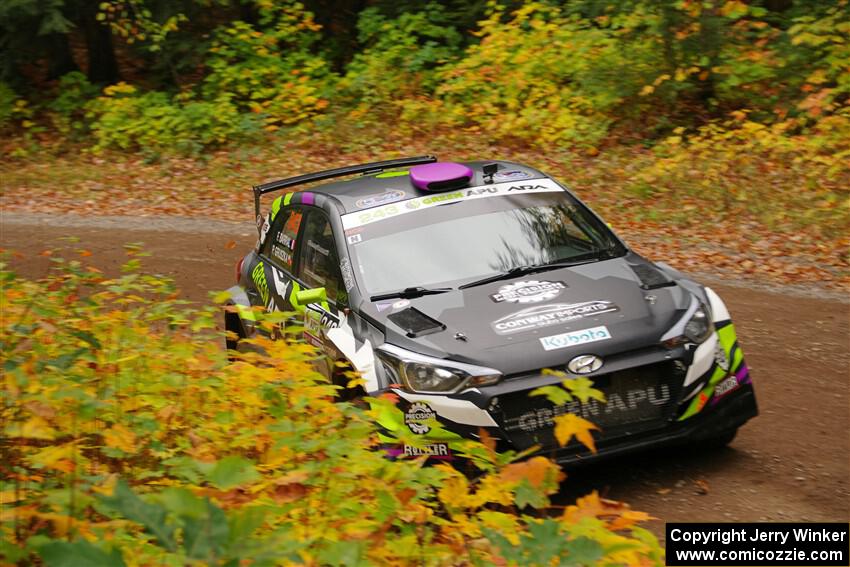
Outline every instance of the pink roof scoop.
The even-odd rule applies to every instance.
[[[411,167],[409,171],[411,183],[417,188],[426,191],[442,191],[462,188],[468,185],[473,176],[473,170],[465,165],[452,162],[435,162]]]

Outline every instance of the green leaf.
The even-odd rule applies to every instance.
[[[227,519],[223,511],[207,499],[204,503],[207,513],[201,518],[183,517],[183,546],[186,553],[189,557],[211,561],[219,557],[223,544],[228,541],[229,531]]]
[[[583,403],[585,403],[592,398],[604,403],[606,400],[605,396],[603,392],[593,387],[593,382],[589,379],[585,377],[579,377],[563,381],[563,385],[571,391],[573,395],[579,399]]]
[[[254,467],[252,462],[240,456],[228,456],[217,462],[207,474],[207,478],[209,482],[221,489],[227,489],[247,483],[259,478],[259,474]]]
[[[556,405],[562,405],[572,400],[571,394],[563,388],[553,385],[536,388],[528,395],[533,396],[544,396],[551,402]]]
[[[568,554],[568,558],[571,564],[590,565],[597,565],[604,555],[605,552],[600,543],[585,537],[578,537],[570,541],[565,546]]]
[[[45,545],[38,549],[38,554],[48,567],[127,567],[119,550],[113,548],[109,554],[85,540],[80,540],[73,542],[55,541]]]
[[[518,508],[522,508],[529,506],[536,508],[543,508],[548,504],[548,500],[542,492],[529,483],[527,479],[523,479],[516,487],[515,496],[515,502]]]
[[[143,525],[149,533],[155,536],[160,545],[173,552],[178,548],[175,538],[175,527],[166,525],[166,510],[162,506],[145,502],[134,493],[122,478],[117,483],[112,497],[100,497],[103,503],[115,509],[128,519]]]

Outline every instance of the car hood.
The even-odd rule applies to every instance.
[[[643,258],[631,253],[623,257],[504,280],[461,290],[406,300],[390,300],[365,304],[361,310],[385,329],[386,342],[424,354],[492,367],[507,375],[548,367],[561,366],[578,354],[593,354],[604,357],[658,344],[662,335],[682,317],[692,301],[692,295]]]

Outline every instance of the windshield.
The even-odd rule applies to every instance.
[[[456,200],[414,211],[400,210],[404,206],[415,209],[404,201],[389,211],[389,216],[381,215],[380,207],[352,214],[368,219],[367,223],[345,230],[357,279],[368,296],[416,287],[455,286],[519,267],[589,258],[595,253],[620,254],[624,251],[608,229],[563,191],[554,192],[499,195],[484,199]],[[405,213],[394,216],[393,210]],[[362,214],[370,211],[371,217]]]

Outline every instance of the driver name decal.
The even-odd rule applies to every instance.
[[[530,280],[512,283],[500,287],[497,293],[490,295],[490,298],[495,302],[537,303],[538,302],[551,300],[558,296],[567,286],[564,282],[558,281],[553,282],[549,281],[545,281]]]
[[[593,342],[611,339],[612,337],[606,326],[598,326],[592,328],[545,337],[539,339],[543,348],[547,351],[587,344]]]

